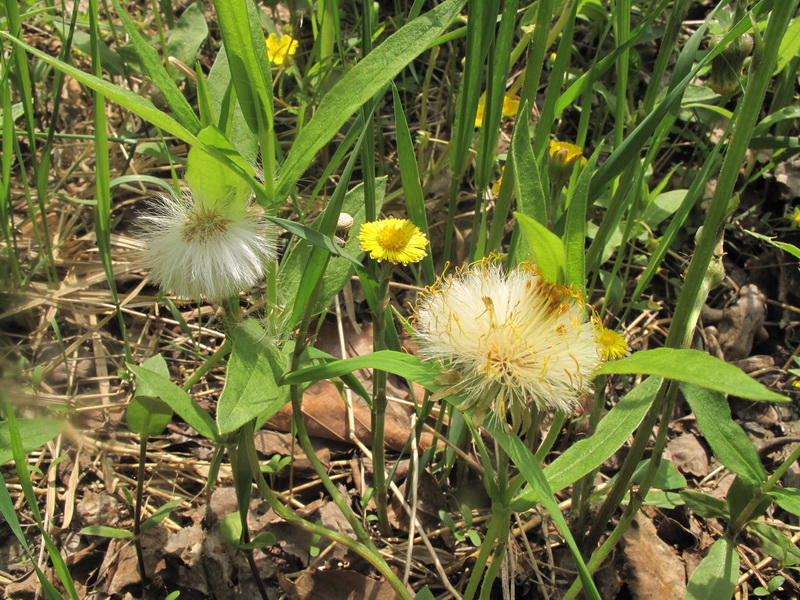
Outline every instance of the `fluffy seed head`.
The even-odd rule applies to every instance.
[[[571,411],[589,388],[593,371],[601,362],[593,326],[587,321],[583,301],[571,289],[545,281],[534,267],[525,264],[506,273],[497,260],[491,259],[476,263],[452,276],[445,277],[423,294],[416,307],[416,324],[421,356],[438,360],[462,376],[457,388],[467,396],[463,409],[475,408],[474,420],[481,422],[484,416],[491,413],[504,420],[509,410],[514,426],[529,426],[532,407]]]
[[[275,259],[274,233],[260,215],[248,208],[227,210],[224,202],[216,206],[196,204],[188,194],[180,198],[174,195],[164,196],[153,202],[148,213],[139,216],[138,223],[145,244],[144,265],[150,272],[152,279],[162,288],[182,298],[221,300],[250,288],[263,277],[265,263]]]

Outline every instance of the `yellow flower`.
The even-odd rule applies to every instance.
[[[429,360],[437,360],[460,376],[452,391],[465,395],[462,410],[475,409],[473,419],[479,424],[487,414],[505,420],[509,410],[514,430],[530,426],[532,408],[572,411],[589,388],[593,372],[601,363],[593,327],[586,317],[585,304],[573,290],[544,280],[533,266],[524,264],[507,272],[496,258],[483,260],[440,280],[425,292],[417,303],[415,319],[420,355]]]
[[[491,187],[491,191],[494,195],[498,195],[500,191],[502,184],[503,178],[503,174],[500,175],[500,176]]]
[[[549,173],[551,186],[557,194],[569,180],[575,163],[579,160],[584,167],[587,163],[587,159],[583,157],[581,148],[568,142],[550,141],[549,148]]]
[[[505,117],[511,117],[516,116],[519,104],[519,100],[510,95],[506,94],[503,99],[502,116]],[[485,110],[485,102],[486,98],[483,94],[479,100],[475,121],[475,128],[481,128]]]
[[[298,45],[298,41],[293,39],[287,35],[279,37],[276,33],[272,33],[265,39],[268,58],[270,62],[278,66],[282,66],[291,60],[291,56],[295,54]]]
[[[409,220],[394,218],[388,218],[377,221],[365,223],[362,226],[358,236],[362,250],[369,253],[371,257],[379,261],[386,260],[392,263],[398,263],[407,264],[419,261],[426,256],[427,239],[424,233]]]
[[[785,216],[789,220],[791,228],[796,228],[800,227],[800,207],[795,207],[792,213]]]
[[[605,328],[596,324],[595,335],[595,339],[597,343],[599,356],[605,361],[616,360],[627,356],[630,352],[627,342],[622,335],[610,329]]]
[[[549,152],[551,163],[555,163],[559,166],[568,166],[570,169],[579,158],[583,165],[587,164],[587,159],[582,156],[582,149],[576,145],[566,142],[554,141],[550,141],[549,148]]]

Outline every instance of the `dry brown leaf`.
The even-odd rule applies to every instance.
[[[683,600],[686,590],[686,577],[684,564],[673,548],[658,537],[656,529],[651,520],[646,515],[639,513],[623,537],[623,548],[626,565],[626,582],[634,600]]]
[[[695,435],[689,433],[685,433],[670,441],[667,446],[667,453],[672,462],[681,473],[702,477],[706,476],[709,472],[709,459],[706,451]]]
[[[399,597],[388,583],[372,579],[354,571],[342,570],[334,570],[332,571],[316,571],[309,573],[293,584],[289,582],[284,582],[284,589],[289,595],[292,600],[394,600]]]

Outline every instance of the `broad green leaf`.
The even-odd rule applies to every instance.
[[[282,202],[313,160],[318,151],[329,142],[351,116],[364,104],[373,97],[444,32],[465,4],[467,0],[447,0],[431,11],[413,20],[388,38],[351,69],[324,97],[310,122],[301,131],[294,143],[282,169],[276,188],[275,200]]]
[[[190,67],[194,64],[198,52],[208,35],[208,28],[202,8],[202,2],[198,1],[188,7],[181,15],[174,27],[169,33],[167,48],[168,54]]]
[[[52,439],[61,432],[63,425],[61,421],[43,418],[36,418],[32,419],[17,419],[16,423],[22,443],[22,450],[26,454],[38,448]],[[0,466],[14,459],[13,455],[10,434],[7,421],[1,421],[0,426]]]
[[[688,349],[658,348],[639,352],[620,360],[607,362],[601,365],[594,373],[599,374],[648,374],[688,383],[724,393],[754,400],[769,401],[789,401],[786,397],[771,391],[736,367],[700,351]]]
[[[776,75],[783,70],[791,60],[800,54],[800,17],[796,17],[789,25],[782,39],[778,53],[777,62],[774,72]]]
[[[781,565],[794,565],[800,563],[800,550],[795,543],[790,540],[784,533],[768,524],[760,522],[753,522],[747,525],[747,530],[754,535],[760,540],[763,550],[770,556],[777,560]]]
[[[555,283],[564,284],[566,276],[566,259],[564,246],[561,239],[539,222],[521,213],[515,212],[515,216],[522,231],[525,235],[531,248],[536,265],[544,279]]]
[[[158,53],[151,43],[142,36],[139,28],[133,21],[117,0],[111,0],[122,22],[146,72],[161,93],[178,120],[185,128],[195,134],[200,130],[201,124],[196,114],[165,68]],[[190,12],[191,8],[185,12]]]
[[[160,507],[147,519],[140,524],[140,531],[143,533],[157,526],[162,521],[169,516],[170,513],[182,504],[183,500],[173,500]]]
[[[241,543],[242,531],[242,523],[240,514],[238,512],[229,514],[224,518],[220,524],[220,532],[225,542],[236,548],[246,550],[258,549],[268,547],[278,543],[276,538],[271,532],[260,532],[248,543]]]
[[[249,319],[238,325],[233,333],[233,349],[229,361],[226,381],[218,403],[217,412],[217,425],[220,433],[224,434],[235,430],[254,418],[261,416],[268,419],[280,410],[288,400],[288,387],[277,384],[285,368],[284,357],[277,348],[275,341],[260,325],[256,319]]]
[[[88,526],[81,529],[80,533],[84,535],[90,535],[118,539],[131,539],[134,537],[132,532],[128,530],[115,528],[104,526]]]
[[[737,586],[739,574],[739,557],[736,551],[736,542],[726,535],[713,543],[705,557],[690,576],[686,591],[685,600],[727,600],[731,598]]]
[[[269,131],[271,135],[273,113],[272,78],[267,56],[263,32],[258,15],[260,10],[252,0],[216,0],[214,4],[229,64],[231,77],[244,118],[251,131],[256,133]],[[285,195],[280,197],[281,202],[285,199]]]
[[[714,518],[729,519],[730,516],[727,501],[714,497],[704,493],[691,490],[684,490],[679,493],[687,506],[699,516],[707,518]]]
[[[159,435],[169,423],[173,414],[172,410],[167,404],[160,400],[146,382],[142,381],[137,386],[135,394],[128,406],[126,414],[126,423],[129,430],[133,433],[145,438],[151,436]],[[169,370],[163,356],[159,354],[146,360],[141,366],[165,378],[169,379]]]
[[[656,377],[649,377],[641,384],[635,387],[618,402],[600,421],[594,434],[587,439],[578,441],[572,445],[559,457],[543,470],[553,491],[560,491],[600,466],[623,445],[641,422],[651,405],[662,380]]]
[[[661,490],[672,490],[684,488],[687,484],[685,477],[679,473],[677,469],[671,461],[665,459],[660,462],[657,472],[652,482],[652,487]],[[637,484],[641,483],[650,465],[650,458],[640,462],[633,474],[632,481]]]
[[[489,419],[485,424],[485,428],[500,445],[531,487],[552,518],[559,531],[564,537],[576,563],[580,579],[587,597],[591,599],[601,600],[593,581],[555,499],[544,473],[540,467],[537,459],[518,437],[509,435],[497,421]]]
[[[795,515],[800,516],[800,490],[795,488],[774,488],[769,494],[782,509]]]
[[[225,137],[215,126],[208,126],[197,135],[203,146],[193,146],[189,152],[187,160],[188,166],[185,177],[187,183],[196,202],[202,206],[213,207],[220,203],[224,203],[239,211],[243,210],[251,193],[251,188],[240,176],[207,152],[204,148],[213,148],[216,152],[225,156],[231,162],[239,167],[252,178],[255,174],[253,168],[242,158]]]
[[[741,476],[750,478],[754,482],[761,482],[767,480],[767,474],[752,443],[740,426],[733,421],[728,401],[722,393],[682,382],[680,387],[696,418],[698,426],[720,462],[731,471]]]
[[[533,219],[543,226],[547,221],[548,196],[542,186],[539,166],[536,161],[531,143],[527,119],[520,119],[514,129],[511,144],[511,158],[513,165],[513,170],[517,203],[520,212]],[[527,103],[520,110],[520,114],[527,114]]]
[[[235,91],[231,82],[231,75],[226,52],[223,46],[219,51],[209,74],[207,82],[211,104],[214,110],[214,122],[233,144],[242,156],[252,158],[258,156],[258,146],[257,137],[248,127],[236,98]]]
[[[189,425],[201,435],[216,442],[221,442],[222,440],[211,417],[197,405],[188,393],[168,379],[143,367],[127,364],[128,368],[137,378],[137,383],[145,382],[157,397],[163,401]]]

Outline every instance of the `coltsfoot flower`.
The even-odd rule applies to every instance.
[[[600,357],[605,361],[616,360],[620,359],[630,354],[630,350],[627,342],[623,336],[614,330],[608,329],[598,324],[595,328],[595,336]]]
[[[298,41],[287,35],[283,35],[279,37],[276,33],[271,33],[265,40],[268,58],[271,63],[276,65],[281,66],[291,61],[291,57],[297,52]]]
[[[427,239],[424,233],[409,220],[396,218],[387,218],[381,220],[364,223],[361,228],[358,236],[362,250],[369,253],[371,257],[379,261],[387,260],[389,262],[407,264],[420,261],[426,256]]]
[[[267,226],[262,216],[248,207],[246,203],[236,206],[223,202],[213,204],[196,202],[189,193],[181,197],[174,195],[162,196],[150,206],[148,213],[139,216],[138,222],[145,244],[144,265],[150,272],[152,279],[161,287],[181,297],[196,299],[222,300],[250,288],[264,276],[265,264],[275,259],[275,237],[272,228]]]
[[[800,207],[795,207],[792,212],[787,214],[786,216],[792,229],[796,229],[800,227]]]
[[[501,112],[502,117],[511,117],[516,116],[520,101],[509,94],[503,96],[503,104]],[[484,94],[479,100],[475,121],[475,128],[481,128],[485,110],[485,103],[486,99]]]
[[[467,396],[462,409],[475,408],[474,419],[479,424],[488,413],[504,420],[509,410],[514,429],[529,427],[534,406],[542,410],[559,409],[568,412],[575,408],[582,394],[589,390],[593,371],[602,363],[592,323],[587,320],[585,306],[579,295],[570,289],[544,280],[533,266],[525,263],[507,273],[496,259],[487,259],[443,278],[423,294],[417,304],[415,317],[420,353],[424,358],[438,361],[461,376],[460,382],[452,387]]]

